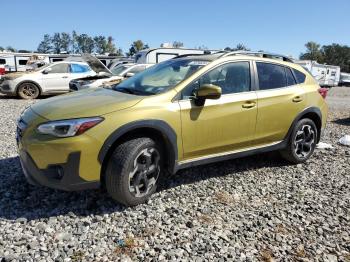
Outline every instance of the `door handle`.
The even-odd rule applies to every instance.
[[[299,96],[295,96],[297,97],[294,97],[292,101],[296,103],[301,102],[303,99]]]
[[[64,76],[61,78],[68,78],[68,76]]]
[[[249,101],[245,102],[242,106],[242,108],[248,109],[251,108],[255,107],[256,103],[251,101]]]

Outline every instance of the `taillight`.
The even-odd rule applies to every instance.
[[[4,75],[5,73],[5,68],[0,67],[0,75]]]
[[[327,95],[328,89],[326,88],[319,88],[318,91],[323,98],[325,99]]]

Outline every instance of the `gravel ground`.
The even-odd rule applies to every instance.
[[[126,209],[112,202],[103,191],[74,192],[70,193],[28,185],[22,173],[16,151],[15,140],[15,122],[21,112],[30,102],[16,99],[0,98],[0,231],[0,261],[114,261],[119,259],[138,261],[182,260],[258,261],[350,261],[350,148],[342,146],[337,143],[341,135],[350,134],[349,110],[332,109],[323,141],[333,145],[335,149],[317,149],[314,156],[304,165],[289,165],[275,153],[265,154],[188,169],[178,173],[146,204]]]

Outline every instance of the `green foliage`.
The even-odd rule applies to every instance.
[[[175,48],[179,48],[184,47],[184,44],[182,42],[178,41],[174,41],[173,43],[173,47]]]
[[[230,48],[232,47],[227,47],[223,50],[228,51],[241,51],[239,50],[246,51],[250,51],[250,49],[243,44],[241,43],[240,43],[235,46],[237,47]]]
[[[70,34],[65,32],[59,33],[54,33],[51,37],[49,34],[45,34],[43,39],[40,43],[38,47],[37,51],[41,53],[59,53],[63,52],[72,53],[93,53],[95,52],[101,54],[107,53],[111,53],[122,54],[122,49],[115,47],[114,40],[110,35],[107,39],[105,36],[100,35],[93,37],[86,34],[78,34],[75,30]]]
[[[311,41],[305,44],[306,52],[300,55],[300,59],[305,60],[313,60],[319,63],[323,63],[331,65],[335,65],[340,66],[342,72],[346,72],[350,73],[350,47],[346,45],[340,45],[334,43],[330,45],[323,45],[323,46]]]
[[[144,44],[142,40],[137,40],[133,42],[131,46],[127,55],[130,56],[132,56],[138,52],[144,49],[146,49],[150,47],[146,44]]]
[[[3,51],[4,49],[1,45],[0,47],[0,51]]]
[[[320,63],[324,62],[323,61],[323,55],[321,50],[321,46],[315,42],[311,41],[309,43],[308,41],[305,45],[307,51],[304,53],[300,55],[300,59],[305,60],[312,60],[317,61]]]
[[[7,46],[6,49],[7,50],[11,52],[16,52],[16,49],[10,46]]]

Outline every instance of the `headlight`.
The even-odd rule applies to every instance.
[[[42,134],[52,135],[58,137],[70,137],[79,135],[83,133],[89,129],[95,126],[105,119],[98,117],[93,117],[91,118],[71,119],[65,120],[53,121],[47,122],[38,126],[37,131]]]

